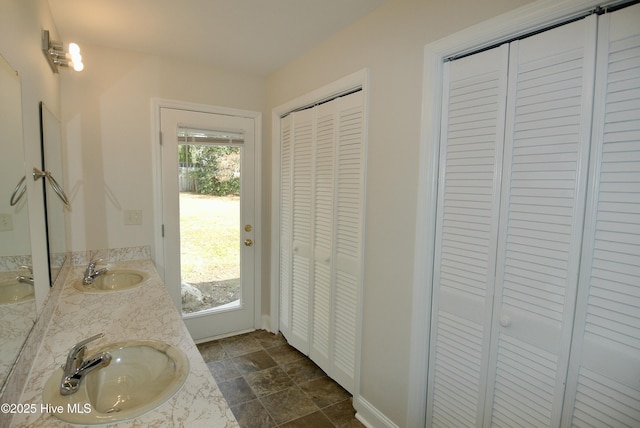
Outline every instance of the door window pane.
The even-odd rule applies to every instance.
[[[240,256],[240,197],[242,134],[236,133],[180,128],[178,132],[178,144],[180,208],[180,242],[182,309],[184,314],[238,307],[241,299]]]

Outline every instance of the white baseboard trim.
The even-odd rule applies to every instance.
[[[261,324],[260,328],[269,332],[272,333],[276,334],[278,332],[276,331],[272,331],[271,321],[271,317],[267,314],[263,314],[261,320]]]
[[[353,399],[354,408],[356,409],[356,418],[364,425],[368,428],[399,428],[397,425],[365,399],[360,396],[354,396]]]
[[[255,331],[255,329],[251,328],[250,329],[246,329],[223,334],[221,335],[214,336],[202,338],[197,340],[194,340],[194,343],[198,344],[205,343],[210,341],[214,341],[226,338],[240,335],[248,333]]]

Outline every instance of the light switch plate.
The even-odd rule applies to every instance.
[[[125,210],[124,215],[124,224],[127,225],[141,225],[142,223],[142,211],[140,210]]]
[[[0,215],[0,231],[9,231],[13,230],[12,214],[7,214],[3,213],[1,214]]]

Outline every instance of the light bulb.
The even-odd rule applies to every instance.
[[[71,53],[65,53],[64,57],[69,60],[71,61],[80,62],[82,61],[82,55],[81,55],[78,53],[73,54]]]
[[[80,53],[80,47],[75,43],[69,43],[69,52],[72,56],[81,54]]]
[[[82,62],[80,61],[78,62],[73,62],[73,69],[78,72],[83,70],[84,68],[84,66]]]

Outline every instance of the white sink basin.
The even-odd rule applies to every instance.
[[[181,388],[189,373],[189,363],[185,354],[177,348],[160,341],[150,340],[136,340],[116,343],[94,350],[87,350],[87,357],[105,351],[112,355],[112,359],[109,365],[89,373],[82,381],[79,390],[72,395],[64,396],[59,393],[62,369],[56,370],[46,384],[43,395],[44,403],[49,403],[55,411],[55,416],[64,421],[75,424],[100,424],[113,423],[137,417],[154,409],[167,401]]]
[[[31,284],[18,282],[17,280],[13,279],[0,281],[0,305],[22,302],[34,299],[34,286]]]
[[[90,293],[98,293],[127,290],[138,286],[148,279],[148,274],[142,271],[130,269],[110,269],[105,273],[100,275],[94,279],[93,283],[89,285],[84,285],[81,280],[75,283],[75,288],[82,291]]]

